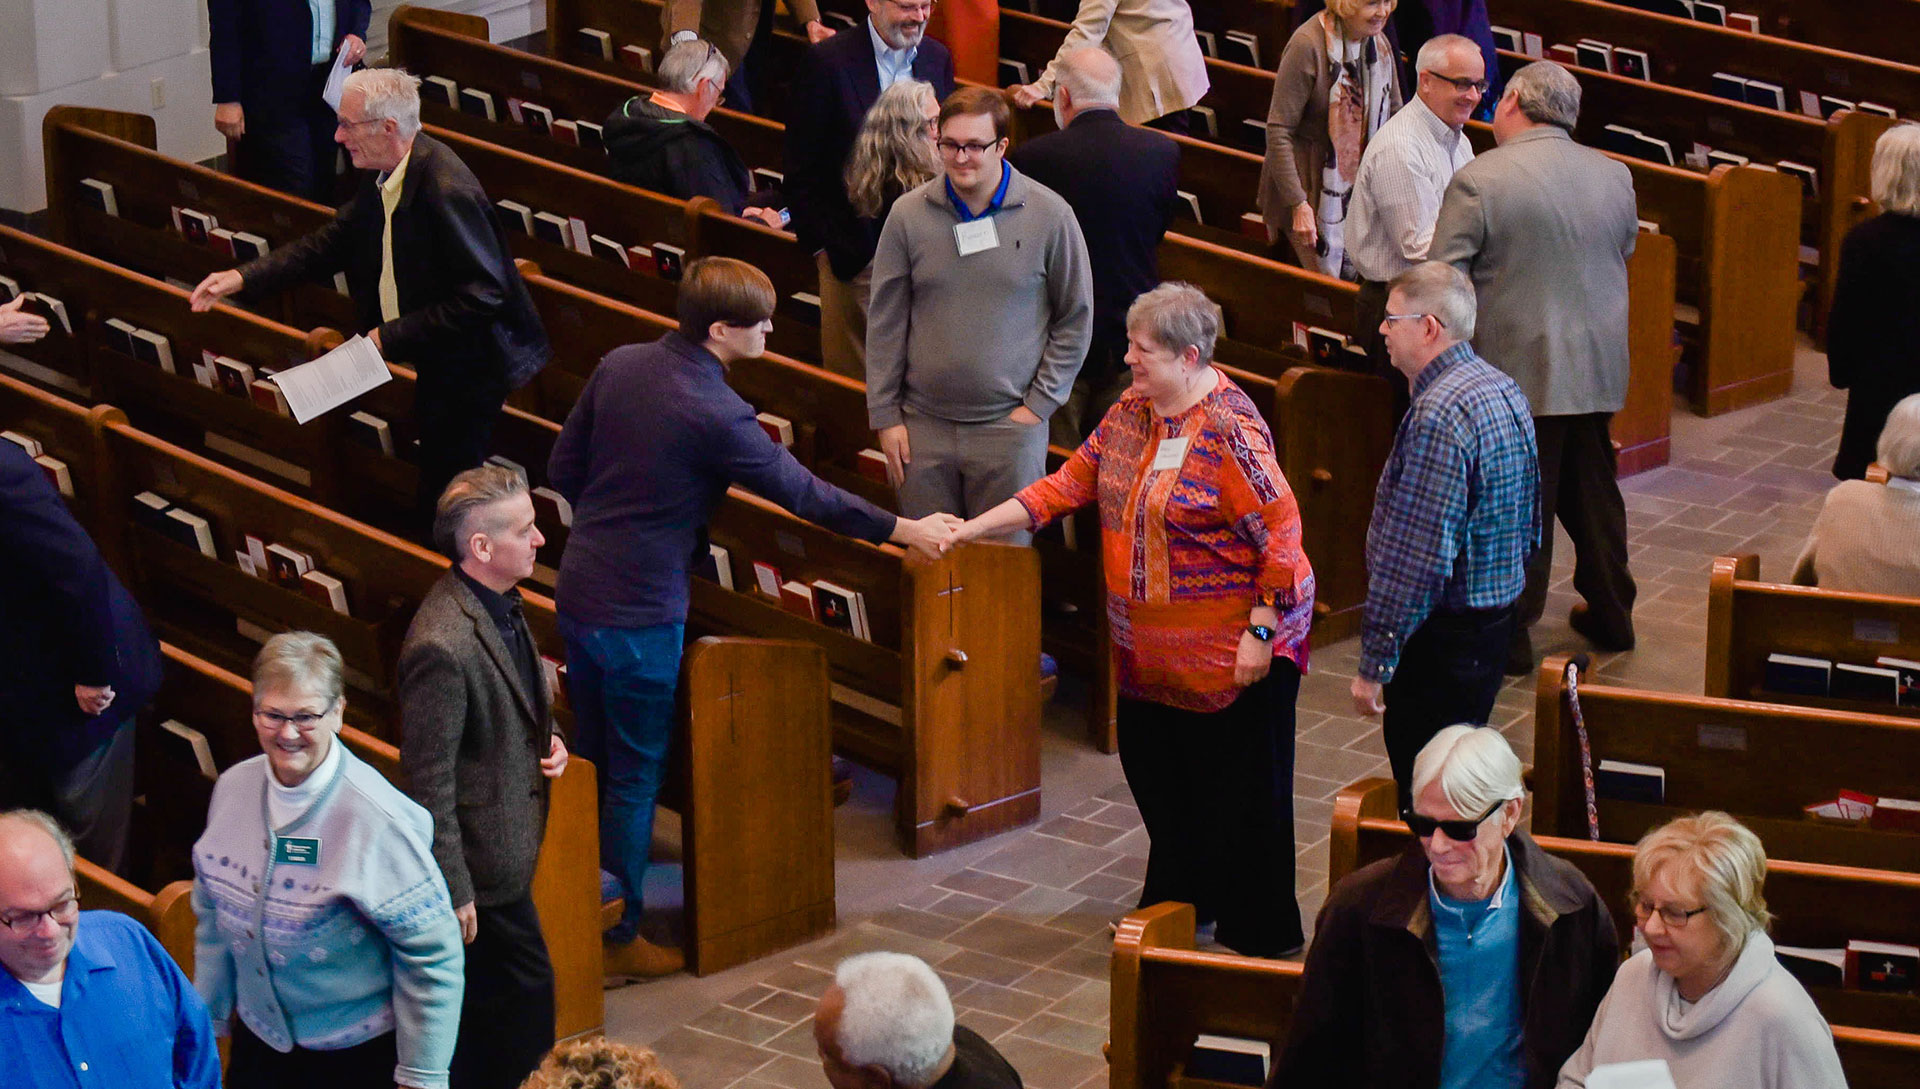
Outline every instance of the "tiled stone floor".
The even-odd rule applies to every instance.
[[[1086,746],[1069,691],[1049,708],[1043,757],[1044,815],[1036,826],[928,859],[907,861],[892,846],[888,825],[891,783],[861,775],[854,801],[837,813],[840,929],[825,939],[703,980],[685,976],[608,992],[608,1033],[653,1046],[690,1089],[821,1089],[825,1084],[814,1057],[809,1014],[837,959],[855,952],[887,948],[921,955],[946,978],[961,1020],[994,1041],[1034,1089],[1088,1089],[1106,1084],[1101,1050],[1108,1026],[1107,922],[1137,897],[1147,843],[1116,760]],[[1637,651],[1595,656],[1598,675],[1638,687],[1696,693],[1701,687],[1708,570],[1713,556],[1737,550],[1760,553],[1763,575],[1784,577],[1820,506],[1844,400],[1824,384],[1824,357],[1802,350],[1796,391],[1785,400],[1710,420],[1675,412],[1672,464],[1624,481],[1637,583]],[[1328,827],[1335,791],[1359,777],[1388,774],[1376,723],[1353,716],[1346,688],[1357,660],[1357,640],[1317,648],[1298,702],[1296,812],[1298,896],[1309,919],[1324,898]],[[1566,626],[1572,551],[1562,535],[1547,618],[1534,633],[1541,654],[1586,648]],[[1509,680],[1493,717],[1525,761],[1531,758],[1533,678]],[[648,903],[668,926],[677,893],[677,866],[661,866]]]

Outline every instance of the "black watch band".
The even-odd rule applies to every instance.
[[[1245,630],[1263,642],[1271,642],[1277,634],[1276,629],[1270,626],[1261,624],[1249,624]]]

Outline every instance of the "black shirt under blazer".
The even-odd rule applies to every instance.
[[[1095,109],[1080,113],[1065,129],[1034,138],[1013,149],[1008,157],[1017,170],[1061,195],[1073,209],[1086,241],[1094,288],[1093,333],[1088,364],[1110,366],[1100,353],[1125,349],[1125,314],[1135,298],[1159,284],[1157,251],[1176,208],[1180,145],[1160,132],[1127,123],[1112,109]],[[1083,372],[1085,378],[1099,383],[1112,375]]]
[[[393,217],[392,250],[400,316],[392,322],[381,321],[379,287],[385,214],[375,171],[363,171],[355,194],[328,225],[239,268],[248,292],[273,294],[308,279],[327,280],[344,270],[362,329],[379,329],[383,356],[417,368],[423,387],[436,387],[461,378],[489,378],[517,388],[531,379],[551,357],[549,341],[489,200],[476,178],[449,147],[422,133],[414,141]]]
[[[1867,466],[1876,460],[1878,439],[1893,406],[1909,394],[1920,392],[1920,364],[1915,363],[1914,346],[1920,342],[1920,217],[1885,212],[1852,228],[1842,245],[1827,333],[1827,351],[1831,385],[1850,391],[1833,475],[1842,479],[1863,479]]]
[[[434,817],[434,853],[446,879],[454,905],[500,906],[529,894],[546,819],[550,787],[539,766],[556,732],[544,673],[529,692],[492,614],[456,573],[449,571],[432,587],[413,618],[401,648],[397,676],[402,722],[400,752],[407,793]]]
[[[850,281],[871,258],[865,231],[851,205],[844,178],[844,169],[864,118],[881,94],[875,54],[867,21],[807,49],[792,87],[786,135],[783,188],[796,234],[808,253],[826,248],[835,276]],[[911,67],[912,78],[931,83],[938,98],[943,100],[956,89],[951,54],[942,43],[923,36]]]

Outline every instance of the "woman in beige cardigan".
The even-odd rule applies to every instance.
[[[1034,82],[1009,88],[1017,105],[1023,108],[1053,96],[1063,58],[1085,46],[1103,46],[1120,64],[1123,84],[1117,113],[1130,124],[1146,124],[1171,115],[1180,114],[1200,101],[1211,85],[1187,0],[1081,0],[1073,25],[1054,58]]]
[[[1864,480],[1844,480],[1830,490],[1792,574],[1792,582],[1842,591],[1920,597],[1920,393],[1902,398],[1891,410],[1877,442],[1877,463],[1889,473],[1885,484]]]
[[[1342,229],[1353,182],[1367,142],[1403,102],[1392,47],[1382,32],[1398,0],[1328,0],[1326,10],[1307,19],[1291,37],[1280,61],[1267,123],[1267,141],[1259,201],[1271,243],[1277,245],[1284,233],[1302,267],[1350,280],[1355,278],[1345,254]]]

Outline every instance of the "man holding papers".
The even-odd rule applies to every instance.
[[[330,204],[335,161],[333,109],[320,96],[335,64],[356,65],[364,55],[371,0],[207,0],[215,128],[232,142],[232,172],[251,181]]]
[[[487,197],[471,173],[446,145],[419,133],[418,79],[400,70],[369,69],[348,76],[340,104],[336,136],[362,174],[356,194],[328,225],[239,268],[211,274],[194,289],[191,305],[201,311],[240,289],[271,294],[303,281],[345,272],[360,324],[385,358],[418,370],[414,420],[420,441],[419,510],[423,528],[430,519],[434,501],[455,474],[484,461],[491,431],[507,393],[531,379],[552,355],[548,340]]]

